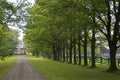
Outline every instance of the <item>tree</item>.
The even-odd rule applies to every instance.
[[[96,17],[98,20],[100,24],[98,27],[99,30],[103,33],[106,38],[107,39],[110,51],[110,66],[108,70],[109,71],[115,71],[119,69],[116,67],[116,52],[117,50],[120,46],[118,43],[118,42],[120,39],[120,34],[119,36],[120,32],[120,26],[119,28],[120,24],[119,26],[120,18],[120,1],[114,0],[108,0],[104,1],[100,1],[104,4],[100,5],[104,7],[99,8],[97,5],[93,4],[94,6],[93,5],[93,10],[95,10],[96,16]]]
[[[0,44],[0,56],[2,56],[2,58],[0,59],[4,60],[5,56],[7,56],[13,54],[15,52],[17,43],[18,43],[18,41],[16,37],[18,37],[18,32],[15,31],[16,34],[17,32],[17,35],[13,34],[14,30],[13,29],[11,33],[11,29],[9,32],[9,29],[3,25],[0,25],[0,39],[1,37]]]
[[[90,0],[86,0],[86,2],[84,2],[82,1],[86,7],[88,9],[95,12],[95,18],[97,22],[97,24],[98,24],[100,25],[95,27],[98,28],[101,33],[105,36],[108,42],[109,47],[110,51],[110,66],[108,70],[109,71],[117,71],[118,69],[116,65],[116,50],[120,47],[118,43],[120,39],[120,29],[119,25],[120,19],[120,1],[116,0],[96,0],[98,1]],[[101,3],[103,4],[98,4]]]

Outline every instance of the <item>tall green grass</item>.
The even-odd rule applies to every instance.
[[[13,56],[9,57],[5,57],[7,58],[3,61],[0,60],[0,78],[4,76],[10,68],[11,68],[18,56]]]
[[[108,67],[106,63],[106,65],[102,65],[98,64],[98,67],[94,69],[90,69],[87,67],[85,67],[77,65],[70,64],[59,62],[54,61],[46,59],[41,58],[37,58],[29,56],[29,58],[27,55],[27,57],[34,68],[48,80],[120,80],[120,74],[116,74],[110,73],[105,72],[105,69],[106,71]]]

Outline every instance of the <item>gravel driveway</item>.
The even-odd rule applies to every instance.
[[[3,78],[2,80],[46,80],[43,76],[39,75],[38,72],[35,71],[31,65],[28,60],[27,60],[22,56],[20,56],[16,61],[14,65]]]

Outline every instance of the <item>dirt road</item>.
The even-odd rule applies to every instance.
[[[37,73],[30,64],[29,61],[28,61],[22,56],[20,56],[17,60],[14,65],[3,78],[2,80],[45,80],[45,78]]]

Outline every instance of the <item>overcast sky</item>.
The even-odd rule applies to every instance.
[[[20,36],[19,37],[18,39],[21,40],[23,39],[23,34],[24,36],[23,32],[24,31],[14,26],[8,26],[13,29],[18,29],[19,31]],[[15,2],[20,0],[7,0],[10,2],[17,3]],[[34,3],[36,1],[34,0],[27,0],[31,3]]]
[[[17,0],[8,0],[8,1],[16,3],[16,1],[19,1]],[[34,3],[36,1],[34,0],[28,0],[30,3]]]

